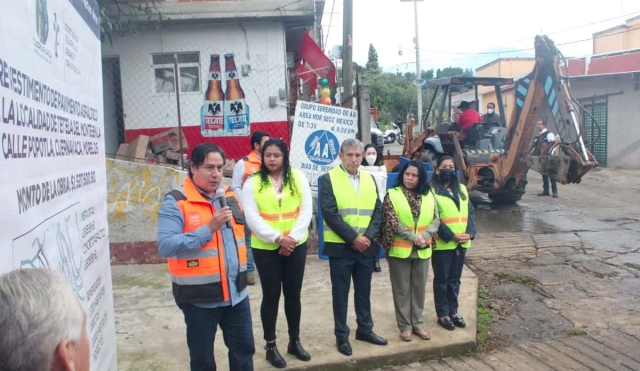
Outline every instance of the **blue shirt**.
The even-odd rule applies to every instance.
[[[184,217],[173,196],[169,195],[163,199],[158,215],[158,248],[160,255],[166,258],[175,256],[179,252],[198,249],[207,244],[213,239],[213,235],[206,224],[191,232],[184,233]],[[204,308],[214,308],[226,306],[235,306],[249,296],[246,288],[238,293],[236,284],[239,271],[239,263],[236,242],[232,229],[223,225],[220,231],[223,238],[224,254],[230,298],[228,301],[211,303],[198,303],[193,305]],[[211,202],[216,211],[222,207],[221,198],[214,194],[214,199],[201,192],[204,198]]]

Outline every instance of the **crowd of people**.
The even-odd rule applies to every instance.
[[[192,370],[215,370],[213,347],[217,327],[222,330],[228,350],[229,365],[232,370],[252,370],[255,350],[247,285],[254,284],[253,269],[257,269],[261,290],[260,316],[266,360],[275,368],[285,368],[288,363],[277,347],[276,328],[279,304],[282,295],[288,333],[287,353],[304,362],[312,359],[301,340],[300,322],[302,313],[301,294],[305,272],[307,244],[313,209],[309,181],[303,172],[291,167],[286,143],[263,132],[254,132],[251,139],[252,152],[235,165],[231,188],[222,183],[222,171],[225,161],[225,152],[214,144],[201,144],[193,150],[187,176],[181,190],[174,190],[164,199],[158,215],[158,247],[161,255],[167,258],[175,301],[184,314]],[[334,332],[337,351],[349,357],[354,352],[348,339],[351,331],[347,321],[349,296],[352,281],[356,320],[355,339],[384,347],[389,342],[374,332],[370,297],[373,272],[381,272],[380,259],[382,249],[388,261],[396,319],[401,339],[410,342],[414,335],[424,341],[432,337],[425,327],[423,317],[428,272],[431,264],[434,272],[433,290],[438,324],[448,330],[467,326],[458,312],[458,298],[465,253],[475,235],[474,213],[466,188],[459,181],[452,157],[439,158],[432,180],[428,182],[424,164],[412,161],[403,166],[393,187],[387,191],[387,172],[374,145],[364,147],[357,139],[346,139],[339,148],[340,165],[320,177],[318,196],[322,216],[323,254],[329,257]]]
[[[309,361],[312,357],[302,345],[300,326],[302,308],[301,301],[309,231],[312,218],[312,195],[308,179],[302,171],[291,167],[286,142],[258,131],[251,136],[252,152],[235,166],[232,187],[222,183],[226,153],[213,143],[200,144],[192,150],[188,173],[181,188],[169,192],[163,200],[158,215],[158,248],[160,255],[166,258],[175,302],[184,315],[191,371],[215,370],[214,345],[217,328],[221,329],[228,352],[229,370],[253,370],[255,347],[248,285],[254,284],[253,271],[257,269],[262,294],[260,313],[266,360],[275,368],[285,368],[288,364],[276,345],[276,327],[280,297],[284,295],[284,311],[288,332],[287,353],[302,361]],[[403,166],[393,187],[386,191],[387,172],[374,146],[364,146],[357,139],[346,139],[339,148],[340,164],[319,178],[319,204],[323,217],[323,253],[329,257],[329,271],[332,288],[332,305],[337,352],[347,356],[353,355],[347,318],[349,295],[352,281],[356,318],[355,339],[381,346],[387,345],[387,340],[374,332],[370,297],[373,272],[381,272],[380,259],[382,249],[388,262],[396,321],[402,341],[412,341],[414,335],[423,340],[432,339],[425,327],[423,315],[429,266],[434,270],[433,289],[437,324],[448,330],[467,326],[457,310],[465,253],[475,236],[474,210],[465,187],[458,178],[453,157],[440,157],[430,183],[424,164],[412,160]],[[0,276],[0,305],[11,310],[0,313],[0,334],[11,334],[0,336],[0,364],[7,365],[7,370],[34,370],[21,355],[21,344],[40,351],[39,365],[55,363],[60,370],[83,370],[88,358],[86,323],[78,302],[68,298],[74,293],[58,278],[38,273],[28,279],[31,269]],[[29,330],[38,326],[50,334],[47,343],[36,349]],[[50,307],[66,313],[53,330],[42,315]],[[15,318],[17,311],[33,310],[35,324],[25,325],[29,318]]]

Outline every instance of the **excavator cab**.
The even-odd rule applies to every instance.
[[[468,135],[462,140],[458,134],[459,129],[452,118],[454,103],[454,93],[463,100],[477,102],[479,94],[485,94],[490,91],[495,93],[497,112],[505,112],[502,96],[502,88],[514,84],[513,79],[509,78],[452,77],[428,81],[427,87],[432,89],[431,99],[423,123],[424,128],[429,121],[433,123],[431,135],[424,138],[423,149],[424,149],[423,160],[433,160],[443,154],[456,154],[460,148],[461,160],[468,162],[478,162],[489,161],[492,156],[503,153],[504,141],[506,134],[506,118],[501,114],[499,124],[475,123],[468,131]]]

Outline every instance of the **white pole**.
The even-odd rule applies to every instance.
[[[416,73],[417,79],[421,79],[420,56],[419,38],[418,23],[417,0],[414,0],[415,26],[415,36],[416,58]],[[416,126],[422,126],[422,87],[417,87],[417,106],[418,116],[416,120]]]

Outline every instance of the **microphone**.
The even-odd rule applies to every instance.
[[[225,196],[225,192],[223,188],[218,188],[216,191],[216,197],[222,198],[221,199],[221,201],[222,207],[226,207],[228,206],[227,203]],[[225,224],[227,228],[231,228],[230,220],[229,222],[228,220]]]

